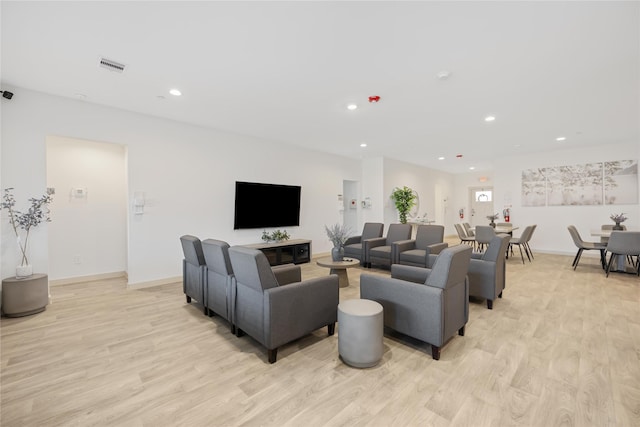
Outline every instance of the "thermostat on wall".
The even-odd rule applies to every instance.
[[[87,195],[87,188],[79,187],[75,187],[77,188],[72,188],[71,192],[71,196],[75,198],[85,198]]]

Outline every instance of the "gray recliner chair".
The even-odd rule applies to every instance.
[[[183,264],[183,291],[186,296],[186,302],[190,303],[193,298],[204,306],[204,313],[208,314],[205,299],[205,261],[201,242],[197,237],[190,235],[182,235],[180,239],[184,255]]]
[[[391,224],[388,229],[387,236],[367,240],[365,244],[366,257],[367,267],[371,268],[372,264],[387,266],[398,263],[398,254],[396,253],[394,243],[411,239],[412,226],[409,224]]]
[[[430,344],[432,348],[432,355],[435,360],[439,359],[442,346],[457,332],[462,337],[469,315],[469,287],[467,275],[472,249],[465,244],[444,249],[437,258],[432,269],[427,269],[396,264],[391,267],[391,278],[363,273],[360,280],[361,298],[377,301],[384,306],[384,324],[392,329]]]
[[[396,247],[395,251],[398,255],[398,264],[407,265],[426,268],[430,268],[438,255],[442,250],[448,247],[448,243],[443,243],[444,235],[444,226],[438,225],[421,225],[417,227],[416,238],[417,239],[397,242],[394,244]]]
[[[231,333],[235,333],[234,310],[236,298],[236,285],[229,255],[229,243],[213,239],[207,239],[202,242],[202,246],[206,263],[205,284],[205,301],[209,316],[216,314],[226,319],[230,324]],[[279,285],[284,285],[301,281],[301,267],[291,264],[285,264],[271,267]]]
[[[309,334],[322,327],[327,326],[329,335],[334,335],[339,297],[339,286],[337,274],[281,286],[272,270],[266,257],[260,250],[235,246],[229,249],[229,254],[236,281],[236,300],[234,310],[236,333],[240,337],[244,332],[267,348],[269,363],[276,363],[278,347]]]
[[[235,285],[233,281],[233,272],[228,254],[229,244],[223,241],[212,239],[205,239],[202,244],[206,265],[205,288],[205,297],[206,307],[210,316],[216,314],[229,321],[231,332],[235,332],[233,321],[233,302],[235,302]]]
[[[380,223],[365,223],[363,229],[361,236],[352,236],[347,239],[344,244],[344,256],[360,260],[362,266],[366,266],[367,264],[365,246],[365,242],[370,239],[382,237],[383,233],[384,224]]]
[[[510,241],[510,236],[506,234],[498,234],[493,237],[484,253],[480,254],[472,254],[468,271],[469,287],[469,292],[470,296],[482,298],[486,299],[488,309],[492,309],[494,300],[502,297],[502,293],[505,286],[505,259]]]

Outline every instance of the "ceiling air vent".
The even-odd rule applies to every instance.
[[[99,61],[99,67],[115,72],[122,73],[124,72],[126,66],[125,65],[109,59],[102,57],[101,57]]]

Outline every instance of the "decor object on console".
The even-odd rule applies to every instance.
[[[266,242],[278,242],[285,241],[290,239],[290,235],[285,231],[287,230],[282,231],[278,229],[270,233],[269,233],[265,230],[262,234],[262,240]]]
[[[623,230],[623,228],[620,224],[628,219],[624,214],[625,213],[621,213],[619,214],[613,214],[609,217],[615,222],[615,224],[612,229],[615,230]]]
[[[405,224],[407,223],[407,215],[416,204],[417,194],[410,188],[405,186],[402,188],[395,188],[390,197],[394,200],[395,206],[399,213],[399,217],[400,223]]]
[[[490,224],[489,225],[494,228],[496,227],[495,220],[497,220],[499,218],[499,214],[497,212],[496,214],[487,216],[486,218],[490,220]]]
[[[337,223],[330,226],[325,226],[325,230],[329,239],[333,243],[334,247],[332,249],[331,253],[333,261],[342,261],[344,258],[344,244],[348,238],[351,232],[348,226]]]
[[[1,208],[7,210],[9,214],[9,221],[14,231],[21,254],[21,260],[20,265],[16,267],[16,279],[32,276],[32,266],[29,262],[28,257],[28,241],[31,229],[37,226],[43,222],[50,222],[48,204],[52,202],[53,189],[47,189],[47,192],[39,198],[30,198],[31,205],[25,213],[14,209],[16,202],[12,192],[14,188],[5,188]],[[21,239],[19,228],[25,231],[24,241]]]

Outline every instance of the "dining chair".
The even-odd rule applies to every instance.
[[[462,225],[464,229],[465,233],[468,237],[475,237],[475,233],[471,228],[470,224],[467,222],[463,222]]]
[[[580,260],[580,258],[584,250],[600,250],[600,259],[603,270],[606,266],[605,252],[607,248],[607,244],[599,242],[589,242],[582,240],[582,239],[577,229],[573,224],[567,227],[570,234],[575,244],[578,248],[578,252],[574,258],[572,265],[575,270]]]
[[[476,233],[475,235],[475,239],[477,246],[479,252],[483,252],[485,245],[489,245],[489,244],[493,239],[496,235],[494,228],[490,226],[477,226],[475,229]]]
[[[601,230],[613,230],[614,225],[612,224],[604,224],[601,226]],[[608,236],[601,236],[600,239],[601,242],[606,244],[608,242],[609,238]],[[627,229],[625,225],[621,225],[622,228],[625,232]]]
[[[462,224],[458,223],[454,224],[456,230],[461,244],[464,243],[468,244],[475,248],[475,238],[473,237],[468,236],[465,231]]]
[[[640,257],[640,232],[624,231],[612,231],[607,246],[607,251],[611,253],[609,260],[606,267],[606,277],[608,277],[612,265],[615,259],[619,256],[635,257]],[[638,262],[636,267],[635,263],[634,266],[637,270],[637,275],[640,276],[640,262]]]
[[[525,253],[529,261],[531,262],[531,258],[527,244],[529,238],[532,232],[534,226],[530,225],[525,227],[520,236],[516,238],[511,237],[510,242],[510,250],[513,255],[513,245],[517,245],[519,249],[522,261],[524,265],[524,257],[522,252],[522,248],[524,247]]]

